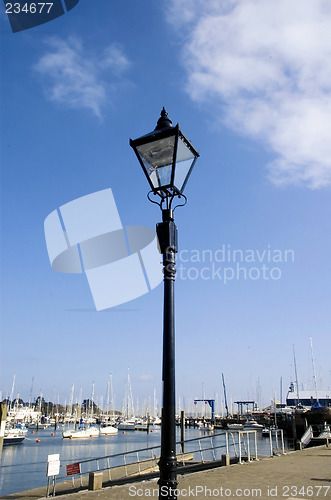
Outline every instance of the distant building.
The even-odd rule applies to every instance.
[[[286,401],[287,406],[295,406],[299,404],[309,408],[316,403],[316,390],[299,390],[299,401],[298,399],[296,391],[290,391],[287,396]],[[322,406],[331,407],[331,391],[317,391],[317,395],[318,401]]]

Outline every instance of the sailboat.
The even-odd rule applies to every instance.
[[[69,429],[65,431],[63,431],[63,438],[75,439],[78,438],[83,438],[98,437],[100,432],[98,428],[94,427],[86,427],[82,422],[78,428],[79,429]]]
[[[123,421],[118,424],[118,430],[135,430],[136,426],[135,420],[134,418],[130,418]]]
[[[87,414],[85,420],[85,424],[83,418],[80,419],[80,423],[78,428],[64,430],[62,434],[63,438],[67,438],[71,439],[82,438],[98,437],[100,433],[99,429],[90,425],[90,423],[94,423],[96,421],[93,417],[94,395],[94,389],[95,385],[93,381],[92,388],[92,396],[88,403],[91,404],[91,415],[87,410]]]
[[[135,430],[136,423],[134,415],[132,390],[130,378],[129,369],[128,370],[128,375],[126,391],[126,396],[124,399],[123,409],[122,413],[126,416],[124,420],[118,424],[118,429],[123,431],[126,430]]]
[[[313,350],[312,338],[310,336],[310,342],[312,361],[313,375],[315,392],[316,400],[314,404],[312,406],[311,411],[317,411],[322,409],[323,408],[319,401],[318,396],[317,386],[316,375],[315,364]]]
[[[153,416],[152,425],[161,425],[161,419],[157,414],[157,402],[156,393],[156,389],[154,388],[153,406]]]
[[[106,425],[102,427],[100,427],[100,435],[116,435],[118,432],[118,428],[115,427],[111,425]]]
[[[109,407],[113,405],[113,400],[112,379],[112,375],[110,374],[109,380],[107,384],[107,422],[100,426],[100,435],[115,435],[118,433],[118,429],[112,425],[109,421]],[[114,413],[112,419],[114,422]]]
[[[299,386],[297,370],[296,358],[295,353],[295,348],[293,344],[293,356],[294,360],[295,376],[295,380],[297,391],[297,398],[296,411],[301,411],[302,407],[301,403],[300,402]]]

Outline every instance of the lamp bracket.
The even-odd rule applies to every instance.
[[[183,194],[175,193],[171,194],[167,194],[167,196],[163,196],[153,190],[152,190],[148,192],[147,197],[149,201],[159,206],[161,210],[164,210],[163,204],[166,200],[166,208],[169,209],[175,210],[176,208],[181,206],[185,206],[187,202],[187,197]],[[179,197],[177,199],[184,198],[184,203],[179,203],[172,209],[172,205],[172,203],[175,197]],[[162,199],[159,202],[152,199],[151,198],[152,193],[154,196],[158,196]]]
[[[165,199],[161,197],[161,201],[159,202],[156,201],[150,198],[150,195],[153,194],[155,196],[158,194],[156,193],[152,190],[150,190],[147,195],[148,200],[153,203],[158,205],[162,211],[162,205],[164,200]],[[160,196],[159,194],[158,196]]]
[[[181,206],[185,206],[186,205],[188,200],[187,201],[187,197],[183,194],[178,194],[174,196],[177,196],[179,198],[184,198],[184,203],[178,203],[173,209],[174,212],[176,208]],[[174,197],[173,196],[171,201],[172,203],[172,201]],[[171,202],[170,205],[171,206]]]

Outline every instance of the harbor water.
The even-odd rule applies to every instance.
[[[63,439],[61,427],[56,430],[52,428],[38,430],[33,433],[30,429],[23,443],[16,445],[4,446],[2,454],[0,474],[0,497],[13,493],[44,486],[46,487],[47,481],[46,473],[47,467],[47,456],[53,454],[59,454],[61,463],[60,474],[56,481],[72,480],[66,476],[66,465],[84,460],[129,452],[135,450],[160,445],[161,426],[153,426],[150,433],[139,431],[127,431],[123,433],[119,431],[116,435],[101,436],[85,439]],[[222,446],[218,453],[225,453],[225,432],[221,430],[215,430],[208,439],[202,441],[202,447],[208,447],[212,438],[215,446]],[[270,455],[270,450],[269,438],[262,438],[261,433],[257,431],[257,447],[259,455]],[[185,440],[204,437],[209,434],[202,430],[188,427],[185,431]],[[185,452],[195,451],[198,446],[198,442],[188,442],[185,446]],[[121,464],[115,459],[111,461],[112,466]],[[177,441],[180,441],[180,429],[177,427]],[[158,456],[160,450],[156,449],[154,453]],[[206,451],[205,459],[210,459]],[[252,446],[250,453],[254,454]]]

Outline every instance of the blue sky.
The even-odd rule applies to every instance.
[[[33,397],[41,391],[46,399],[68,400],[72,383],[77,397],[82,386],[84,397],[90,397],[93,381],[96,395],[105,396],[109,373],[112,372],[116,406],[121,407],[129,366],[134,397],[141,403],[153,395],[154,386],[161,401],[162,285],[136,300],[96,313],[85,275],[55,273],[50,265],[45,244],[43,223],[48,214],[60,206],[79,197],[111,187],[123,225],[155,226],[162,214],[146,200],[147,183],[128,141],[153,130],[163,105],[201,153],[186,189],[188,204],[176,211],[180,248],[177,265],[186,267],[176,282],[177,395],[188,404],[204,390],[207,397],[222,396],[221,373],[225,375],[229,399],[257,399],[258,391],[266,405],[275,393],[279,399],[279,382],[283,376],[283,394],[294,377],[292,345],[296,347],[299,381],[306,389],[313,389],[309,336],[313,338],[318,388],[331,391],[330,349],[331,153],[330,139],[331,73],[327,63],[331,54],[331,6],[326,1],[260,2],[252,0],[141,2],[134,1],[82,0],[69,13],[42,26],[13,34],[3,8],[1,12],[1,101],[2,105],[1,212],[2,271],[1,386],[3,397],[10,394],[14,373],[16,377],[15,390],[27,401],[34,376]],[[214,253],[223,248],[252,253],[256,261],[239,263],[246,269],[236,276],[236,262],[216,262]],[[204,249],[213,252],[212,262],[195,262]],[[272,268],[276,278],[263,279],[261,265]],[[224,283],[224,266],[234,269],[234,278]],[[286,250],[292,250],[294,258],[282,263]],[[263,263],[256,260],[264,253]]]

